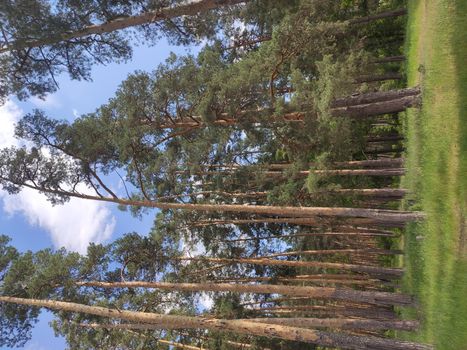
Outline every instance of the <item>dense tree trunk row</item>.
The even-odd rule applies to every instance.
[[[422,350],[432,349],[430,346],[384,338],[354,336],[352,335],[326,332],[289,326],[268,324],[246,320],[231,320],[186,316],[158,314],[112,309],[75,303],[50,300],[29,299],[1,296],[0,302],[48,308],[53,310],[83,313],[107,318],[124,320],[130,322],[150,324],[161,329],[201,329],[227,331],[242,334],[262,336],[311,343],[323,346],[340,347],[344,349],[352,349],[359,350],[369,348],[376,348],[384,350],[405,350],[409,349]]]

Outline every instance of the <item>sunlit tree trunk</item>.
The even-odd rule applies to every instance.
[[[296,327],[309,328],[327,328],[353,330],[357,329],[370,330],[397,330],[412,331],[419,328],[419,322],[412,320],[405,320],[401,321],[397,320],[386,320],[386,321],[366,319],[338,318],[258,318],[254,318],[250,321],[273,324],[292,325]]]
[[[323,346],[340,347],[359,350],[364,346],[371,348],[398,350],[399,349],[411,349],[424,350],[432,348],[424,345],[382,338],[354,336],[293,327],[280,325],[265,324],[244,320],[230,320],[198,317],[160,314],[111,309],[97,306],[91,306],[75,303],[50,300],[29,299],[1,296],[0,302],[13,303],[23,305],[48,308],[52,310],[74,312],[94,315],[114,319],[119,319],[137,323],[145,323],[159,326],[164,329],[202,329],[226,331],[242,334],[261,336],[312,343]]]
[[[79,286],[88,287],[111,288],[155,288],[164,290],[201,292],[202,291],[222,292],[245,293],[255,293],[268,294],[275,293],[284,295],[299,296],[308,296],[319,299],[348,300],[354,302],[360,302],[387,305],[409,305],[413,302],[411,297],[403,294],[384,292],[371,292],[329,287],[294,286],[274,285],[252,284],[207,283],[178,283],[138,281],[118,282],[84,281],[75,283]]]
[[[35,184],[21,183],[20,186],[48,193],[70,197],[108,202],[112,202],[118,204],[131,206],[193,211],[200,212],[235,213],[240,213],[261,214],[283,216],[290,216],[298,218],[305,218],[322,217],[348,219],[358,218],[367,219],[368,223],[381,224],[402,224],[423,218],[424,214],[417,212],[390,210],[350,208],[326,207],[302,207],[280,206],[249,205],[229,204],[207,204],[173,203],[160,202],[149,200],[138,200],[122,199],[115,196],[112,197],[96,196],[80,193],[39,187]]]

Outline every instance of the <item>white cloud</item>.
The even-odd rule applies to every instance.
[[[32,97],[30,98],[30,102],[36,106],[36,107],[46,109],[53,109],[61,107],[61,102],[57,99],[56,95],[52,95],[48,94],[44,99],[41,99],[37,97]]]
[[[207,311],[211,309],[214,304],[214,300],[211,296],[210,294],[203,292],[204,293],[200,293],[199,302],[200,311]]]
[[[47,231],[51,236],[53,242],[56,247],[65,247],[70,250],[77,251],[81,253],[85,253],[89,242],[103,242],[110,238],[115,227],[115,219],[112,215],[110,210],[104,205],[98,202],[93,202],[77,199],[73,199],[63,205],[57,206],[53,206],[46,200],[45,196],[31,189],[26,189],[14,196],[3,196],[4,205],[3,210],[8,214],[12,215],[16,213],[20,213],[26,217],[30,225],[34,226],[38,226]]]
[[[6,147],[18,144],[18,141],[14,136],[15,123],[21,118],[22,112],[19,107],[12,102],[8,100],[4,105],[0,107],[0,147]]]
[[[56,247],[62,247],[84,253],[89,242],[102,242],[110,238],[114,230],[116,221],[107,205],[103,203],[74,199],[62,206],[54,206],[46,200],[45,196],[33,190],[27,189],[16,195],[8,195],[5,191],[0,191],[0,196],[3,200],[3,211],[10,215],[19,214],[24,216],[30,225],[37,226],[47,231]],[[22,111],[13,102],[9,101],[0,108],[0,148],[18,145],[18,140],[14,138],[14,125],[22,115]]]
[[[80,117],[80,114],[77,109],[73,108],[72,111],[72,113],[74,117],[74,119],[76,119]]]

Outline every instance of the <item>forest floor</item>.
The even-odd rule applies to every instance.
[[[423,223],[413,224],[407,228],[402,242],[406,252],[403,263],[407,270],[402,288],[416,296],[418,303],[417,308],[401,311],[405,318],[420,318],[423,323],[421,331],[414,335],[400,335],[415,340],[434,344],[438,350],[467,350],[467,122],[467,0],[409,0],[408,4],[409,12],[406,48],[408,85],[422,87],[423,104],[420,110],[412,109],[407,113],[404,122],[407,152],[406,156],[408,171],[400,186],[410,189],[411,194],[404,202],[404,207],[427,212],[427,218]]]

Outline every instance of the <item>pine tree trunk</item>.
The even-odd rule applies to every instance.
[[[92,25],[73,32],[65,33],[58,35],[35,40],[26,40],[20,43],[14,42],[0,49],[0,53],[16,50],[39,47],[48,45],[52,45],[63,41],[67,41],[89,36],[94,35],[99,35],[131,27],[138,26],[145,24],[160,22],[174,18],[184,16],[193,16],[214,9],[226,6],[247,2],[249,0],[193,0],[189,2],[175,7],[168,7],[143,13],[137,16],[121,17],[108,22],[96,25]]]
[[[311,173],[312,174],[319,174],[331,176],[400,176],[405,174],[405,168],[388,168],[386,169],[382,168],[380,169],[338,169],[320,170],[300,171],[298,174],[302,176],[307,176]]]
[[[382,305],[411,305],[413,301],[411,297],[403,294],[384,292],[371,292],[337,288],[327,287],[293,286],[276,285],[213,283],[178,283],[137,281],[119,282],[88,281],[86,282],[76,282],[76,285],[84,287],[115,288],[155,288],[163,290],[201,292],[201,291],[220,292],[246,293],[277,294],[296,296],[307,296],[319,299],[342,300]]]
[[[355,79],[355,83],[359,83],[358,84],[362,83],[377,82],[389,80],[400,80],[404,78],[403,74],[397,73],[385,73],[387,74],[379,75],[374,75],[362,76]]]
[[[404,137],[398,134],[394,135],[384,135],[380,136],[372,137],[367,138],[367,142],[370,143],[374,143],[385,142],[390,141],[394,143],[398,141],[403,141],[404,139]]]
[[[293,251],[276,253],[264,256],[262,258],[268,258],[284,256],[289,256],[312,255],[325,255],[346,254],[344,255],[351,254],[355,254],[359,255],[362,254],[367,255],[365,254],[388,255],[399,255],[403,254],[403,251],[399,250],[370,249],[322,249],[320,250],[315,250]]]
[[[317,344],[322,346],[339,347],[358,350],[374,347],[385,350],[413,349],[422,350],[433,349],[429,346],[383,338],[353,336],[292,327],[288,326],[265,324],[243,320],[231,320],[149,313],[111,309],[102,307],[85,305],[76,303],[48,300],[30,299],[1,296],[0,302],[13,303],[22,305],[48,308],[52,310],[74,312],[94,315],[108,318],[125,320],[131,322],[151,324],[158,326],[163,329],[203,329],[225,331],[229,331],[234,333],[269,337]]]
[[[316,306],[315,310],[305,311],[296,310],[294,311],[278,311],[268,313],[271,315],[278,315],[275,317],[300,318],[308,317],[331,318],[359,318],[381,320],[398,320],[398,315],[394,311],[388,310],[371,309],[351,308],[350,307],[344,308],[331,308],[324,306]]]
[[[375,169],[340,169],[308,170],[297,171],[294,175],[304,177],[312,174],[316,174],[332,176],[399,176],[405,174],[405,168],[389,168],[387,169],[381,168]],[[219,171],[205,171],[191,172],[192,175],[203,176],[214,176],[221,175],[230,176],[235,175],[235,171],[229,170],[221,170]],[[279,179],[287,179],[286,175],[281,171],[260,171],[250,176],[257,175],[263,175],[270,178]],[[176,173],[185,174],[191,173],[188,171],[181,171]]]
[[[246,193],[238,192],[214,191],[200,191],[187,194],[183,194],[166,196],[162,196],[157,198],[158,201],[163,201],[176,199],[180,198],[193,197],[202,196],[207,197],[216,196],[221,196],[233,198],[262,198],[267,196],[267,192],[244,192]]]
[[[387,188],[381,188],[377,189],[337,189],[332,191],[340,194],[347,195],[367,197],[385,198],[398,199],[402,199],[409,192],[405,189]]]
[[[279,266],[302,267],[310,267],[341,270],[350,271],[361,273],[366,273],[375,276],[385,276],[395,278],[403,277],[403,269],[397,268],[392,268],[351,264],[314,261],[297,261],[281,260],[261,258],[233,258],[229,259],[225,258],[178,258],[179,260],[188,261],[195,261],[197,260],[215,263],[248,264],[266,266]]]
[[[324,218],[269,218],[265,217],[260,219],[241,219],[231,220],[209,221],[203,221],[189,225],[188,227],[203,227],[213,225],[233,225],[256,224],[282,224],[320,227],[327,226],[330,222]],[[305,234],[308,236],[327,235],[331,236],[342,235],[346,235],[353,236],[351,235],[372,236],[393,236],[393,232],[389,234],[369,233],[362,232],[361,234],[355,233],[338,233],[330,232],[328,233],[315,233]],[[371,225],[375,224],[371,219],[356,218],[354,219],[346,219],[344,223],[352,225]],[[383,223],[379,222],[378,225],[388,227],[403,227],[404,223]],[[270,236],[271,239],[278,236]],[[252,240],[257,238],[255,238],[245,240]],[[299,237],[298,235],[294,235],[295,237]],[[288,236],[282,236],[285,238]]]
[[[358,167],[367,168],[401,168],[404,163],[404,158],[391,158],[389,159],[359,160],[338,162],[335,162],[330,166],[338,168],[360,168]],[[205,166],[201,165],[201,168],[206,170],[211,169],[236,170],[241,169],[247,166],[236,164],[210,164]],[[287,169],[291,167],[291,163],[273,163],[271,164],[255,164],[261,168],[266,168],[269,170],[282,170]],[[308,167],[315,167],[318,165],[315,163],[308,163]]]
[[[265,307],[253,308],[249,308],[248,311],[266,312],[273,311],[271,312],[280,311],[285,311],[289,312],[300,311],[316,310],[316,309],[321,307],[325,307],[329,310],[340,309],[347,309],[353,305],[342,305],[338,304],[336,305],[297,305],[275,306]],[[357,309],[366,311],[371,310],[381,310],[378,308],[373,308],[357,307]]]
[[[356,105],[331,109],[331,114],[336,117],[342,117],[363,118],[381,115],[385,114],[389,114],[396,113],[404,111],[408,108],[417,106],[420,100],[418,96],[407,96],[400,98],[386,101],[360,105]]]
[[[322,280],[345,281],[350,280],[358,282],[381,283],[381,281],[377,279],[372,279],[369,277],[364,275],[346,274],[309,274],[307,275],[299,275],[288,277],[257,277],[235,278],[221,278],[216,280],[216,282],[227,283],[243,283],[271,281],[276,281],[280,282],[285,281],[297,281],[308,282],[313,281],[318,282]],[[272,299],[266,302],[276,302],[276,299]]]
[[[44,192],[85,199],[116,203],[123,205],[164,209],[185,210],[198,212],[208,212],[227,213],[225,212],[240,213],[261,214],[283,216],[290,216],[299,218],[322,217],[348,219],[358,218],[367,219],[369,223],[378,224],[389,224],[393,225],[404,224],[408,222],[418,220],[423,218],[424,214],[417,212],[390,210],[350,208],[328,207],[303,207],[246,205],[230,204],[200,204],[178,203],[167,203],[148,200],[130,200],[113,197],[101,197],[83,194],[46,188],[39,188],[27,183],[20,183],[22,187],[30,188]]]
[[[336,108],[368,104],[374,103],[394,100],[409,96],[417,96],[421,93],[419,88],[406,88],[399,90],[379,91],[360,94],[355,94],[351,96],[337,99],[332,102],[332,108]]]
[[[251,278],[227,279],[223,279],[215,280],[216,283],[246,283],[260,281],[260,282],[271,281],[277,282],[300,283],[308,283],[322,285],[328,284],[343,285],[357,285],[361,286],[376,285],[382,282],[377,280],[345,279],[329,279],[325,278],[319,279],[312,279],[289,277],[253,277]]]
[[[394,56],[384,57],[378,58],[373,60],[372,63],[384,63],[397,62],[401,62],[405,61],[406,57],[402,55],[398,56]]]
[[[288,239],[302,237],[330,236],[331,237],[345,236],[361,238],[384,237],[394,237],[393,233],[354,232],[317,232],[315,233],[307,233],[286,235],[266,236],[261,237],[243,238],[228,240],[222,240],[222,242],[227,242],[231,243],[236,242],[241,242],[257,240],[278,239]]]
[[[419,322],[410,320],[410,321],[389,320],[383,321],[379,320],[344,318],[254,318],[249,320],[254,322],[258,322],[272,324],[292,325],[296,327],[305,328],[325,328],[349,330],[397,330],[412,331],[419,328]]]
[[[418,321],[384,321],[363,319],[339,318],[326,318],[322,319],[318,318],[257,318],[255,319],[245,319],[245,321],[281,325],[292,326],[302,328],[324,328],[348,330],[395,330],[412,331],[418,329],[419,325]],[[78,325],[87,328],[100,329],[104,328],[114,330],[158,330],[159,328],[150,324],[127,323],[115,324],[84,323]],[[197,347],[193,347],[178,343],[168,341],[164,341],[160,343],[174,346],[182,349],[197,350],[203,350],[203,348]],[[228,340],[224,341],[230,345],[244,349],[251,348],[251,344],[239,343]],[[268,350],[264,348],[262,350]]]
[[[368,155],[374,155],[391,154],[395,153],[397,154],[401,153],[405,151],[405,148],[403,147],[397,147],[388,146],[384,147],[377,147],[365,150],[364,153]]]
[[[364,168],[401,168],[404,163],[404,158],[390,158],[388,159],[360,160],[353,161],[335,162],[331,166],[338,168],[344,168],[342,169],[333,169],[336,170],[343,170],[361,167]],[[205,166],[201,165],[204,169],[203,174],[205,172],[209,174],[210,169],[216,169],[217,172],[223,171],[228,172],[246,168],[247,166],[236,164],[210,164]],[[291,163],[273,163],[271,164],[255,164],[260,168],[271,170],[285,170],[291,167]],[[315,163],[308,163],[308,167],[314,168],[318,165]],[[180,173],[186,173],[186,171],[180,171]]]

